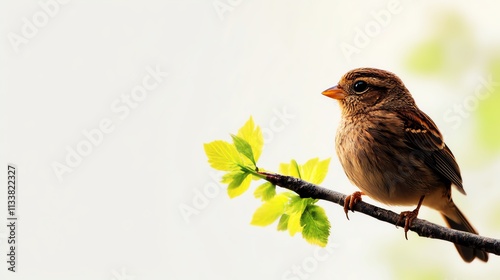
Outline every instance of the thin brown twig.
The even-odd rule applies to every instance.
[[[420,236],[448,241],[457,244],[500,255],[500,240],[448,228],[429,222],[425,220],[416,218],[412,223],[409,229]],[[259,172],[268,181],[275,185],[294,191],[302,197],[307,199],[307,197],[329,201],[343,206],[346,195],[302,180],[294,177],[264,172]],[[400,215],[388,210],[360,201],[354,205],[353,210],[397,226],[404,226],[404,222],[397,225]]]

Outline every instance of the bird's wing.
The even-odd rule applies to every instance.
[[[404,124],[404,133],[407,144],[418,151],[422,151],[422,154],[427,164],[445,178],[451,181],[461,193],[465,194],[462,184],[462,179],[460,173],[459,167],[451,151],[444,142],[441,134],[434,123],[429,116],[417,109],[418,110],[403,110],[399,111],[399,116]]]

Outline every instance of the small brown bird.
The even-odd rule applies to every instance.
[[[337,85],[324,91],[324,95],[338,100],[341,109],[342,119],[336,135],[336,150],[347,177],[363,192],[356,192],[346,198],[344,208],[346,212],[365,194],[376,200],[389,205],[417,205],[415,210],[402,212],[400,217],[405,218],[405,236],[412,221],[417,217],[419,209],[422,204],[440,212],[450,228],[478,234],[454,203],[451,196],[451,185],[455,186],[458,191],[465,195],[460,171],[455,159],[434,122],[418,108],[410,93],[401,80],[391,72],[370,68],[359,68],[348,72],[341,79]],[[454,244],[464,261],[470,262],[476,258],[486,262],[489,256],[486,252]]]

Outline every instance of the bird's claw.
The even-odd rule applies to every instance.
[[[418,217],[419,210],[422,204],[423,200],[425,196],[421,196],[416,208],[412,211],[405,211],[401,212],[397,222],[395,227],[397,227],[404,218],[405,220],[404,228],[405,236],[406,240],[408,240],[407,235],[407,233],[412,224],[413,220]]]
[[[355,204],[363,200],[361,196],[365,194],[364,193],[359,191],[357,191],[352,194],[347,196],[344,201],[344,211],[346,215],[346,217],[349,221],[348,212],[350,210],[354,212],[353,208]]]
[[[396,224],[396,228],[404,218],[405,222],[404,225],[405,239],[408,240],[407,236],[407,232],[409,231],[410,226],[411,226],[414,219],[417,218],[418,214],[418,209],[416,209],[412,211],[405,211],[401,212],[398,220]]]

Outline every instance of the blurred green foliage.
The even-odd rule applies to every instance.
[[[447,11],[436,15],[434,19],[433,28],[429,33],[428,37],[424,38],[422,42],[416,45],[407,58],[406,63],[407,68],[413,72],[421,74],[432,75],[442,78],[446,78],[457,79],[470,65],[473,58],[472,53],[474,53],[475,49],[472,33],[460,15]]]
[[[405,67],[416,74],[436,77],[446,82],[455,83],[463,78],[473,70],[480,73],[483,78],[490,82],[477,93],[473,89],[466,93],[467,98],[471,98],[471,95],[476,94],[477,107],[469,112],[476,122],[474,134],[463,134],[469,137],[473,137],[476,144],[475,152],[485,155],[482,160],[493,159],[500,151],[500,105],[500,52],[490,46],[480,46],[464,18],[456,12],[446,11],[436,14],[431,24],[433,28],[424,39],[410,51],[405,61]],[[485,69],[477,69],[479,65]]]
[[[499,55],[492,59],[488,71],[491,76],[492,84],[489,88],[485,88],[484,90],[488,91],[486,99],[480,102],[477,111],[477,130],[478,142],[487,150],[496,152],[500,151],[500,55]]]

